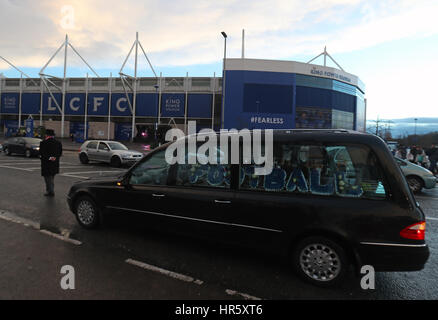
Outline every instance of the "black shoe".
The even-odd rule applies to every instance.
[[[52,193],[47,192],[43,195],[45,196],[52,197],[54,196],[54,193]]]

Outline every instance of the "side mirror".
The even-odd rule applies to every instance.
[[[130,181],[130,175],[128,174],[125,175],[120,177],[120,179],[116,182],[117,186],[128,187],[130,186],[129,179]]]

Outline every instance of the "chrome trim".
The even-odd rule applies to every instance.
[[[214,200],[215,203],[224,204],[229,204],[232,202],[228,200]]]
[[[417,244],[419,245],[413,244],[407,244],[389,243],[384,243],[366,242],[360,242],[360,244],[370,245],[385,246],[391,246],[408,247],[424,247],[428,244]]]
[[[200,219],[188,217],[179,216],[148,211],[118,207],[108,206],[105,208],[110,209],[123,210],[149,214],[162,216],[181,219],[197,221],[202,222],[212,223],[225,225],[241,227],[260,230],[267,231],[282,233],[284,231],[280,230],[272,229],[254,226],[245,225],[222,222],[217,221]]]

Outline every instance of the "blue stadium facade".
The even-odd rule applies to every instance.
[[[6,136],[14,134],[19,126],[23,126],[26,119],[32,117],[37,125],[54,128],[59,132],[62,110],[64,105],[64,135],[74,134],[76,136],[84,134],[85,123],[87,127],[87,138],[104,138],[126,140],[130,139],[133,111],[135,110],[135,132],[139,136],[147,126],[157,127],[170,124],[185,129],[188,121],[195,120],[199,129],[204,128],[223,129],[264,128],[281,129],[304,128],[341,128],[365,131],[365,120],[366,106],[364,96],[364,86],[357,76],[329,67],[291,61],[244,59],[226,59],[224,78],[193,77],[139,78],[137,85],[135,107],[132,92],[127,92],[119,78],[67,78],[65,97],[58,89],[63,86],[62,79],[54,79],[47,88],[40,79],[0,79],[0,124]]]
[[[365,120],[366,108],[364,96],[364,86],[359,79],[355,76],[333,68],[297,62],[244,59],[228,59],[225,76],[225,98],[223,118],[224,129],[235,128],[276,128],[280,129],[299,128],[340,128],[365,131]]]

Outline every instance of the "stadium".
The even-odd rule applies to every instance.
[[[313,128],[323,129],[338,128],[365,131],[366,102],[364,85],[357,76],[348,73],[340,69],[325,66],[326,56],[331,57],[324,49],[324,65],[318,65],[304,62],[237,58],[225,58],[223,77],[162,77],[130,77],[121,72],[119,77],[101,77],[65,78],[47,77],[40,72],[41,78],[0,78],[0,125],[5,136],[15,135],[19,129],[31,123],[33,132],[38,127],[53,128],[58,136],[73,137],[79,141],[89,138],[127,140],[149,137],[169,127],[177,127],[186,131],[188,121],[196,121],[198,131],[203,128],[221,129],[266,128],[278,129]]]

